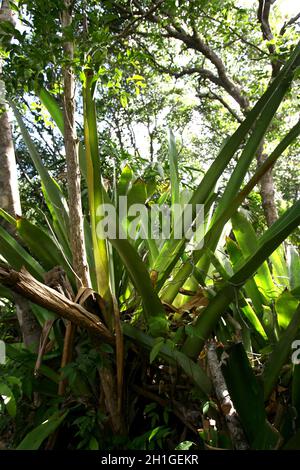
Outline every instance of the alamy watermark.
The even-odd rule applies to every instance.
[[[105,238],[113,240],[118,239],[130,239],[135,240],[139,238],[145,240],[149,239],[154,240],[162,240],[173,239],[177,240],[186,239],[191,250],[199,249],[203,246],[204,230],[204,206],[201,204],[191,205],[193,204],[174,204],[170,206],[163,204],[164,205],[152,204],[148,205],[135,203],[128,206],[128,200],[126,196],[121,196],[118,198],[117,211],[115,205],[107,203],[99,205],[96,214],[97,218],[96,223],[96,231],[99,238]]]
[[[293,340],[292,346],[291,346],[293,350],[296,350],[292,353],[291,360],[294,365],[299,365],[300,363],[300,340],[295,340],[294,342]]]
[[[5,86],[4,82],[1,79],[0,82],[0,105],[4,105],[5,103],[5,97],[6,93]]]
[[[6,349],[5,342],[1,340],[0,341],[0,365],[4,365],[6,361]]]

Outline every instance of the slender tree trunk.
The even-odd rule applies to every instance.
[[[64,138],[66,154],[68,191],[68,196],[70,215],[70,235],[74,269],[84,285],[88,287],[90,283],[84,242],[84,238],[80,182],[81,183],[78,153],[78,144],[76,132],[75,113],[75,81],[72,63],[74,56],[74,42],[68,41],[64,43],[65,62],[64,71]],[[116,399],[117,395],[117,385],[114,372],[110,364],[108,364],[99,369],[101,385],[105,399],[106,411],[110,419],[111,426],[114,433],[120,433],[122,430],[122,418],[118,412]],[[72,24],[72,6],[73,2],[70,0],[64,0],[64,9],[62,13],[62,28],[69,28]],[[73,337],[72,331],[73,325],[68,325],[65,341],[69,337]]]
[[[0,160],[1,164],[0,179],[0,207],[5,208],[13,215],[21,215],[21,209],[17,178],[17,172],[14,148],[13,144],[12,135],[8,112],[6,108],[4,96],[0,96]],[[0,25],[2,21],[10,21],[14,24],[15,22],[12,13],[10,9],[8,0],[3,0],[0,11]],[[2,63],[0,60],[0,77],[2,73]],[[3,91],[5,94],[5,87],[3,87]]]
[[[75,111],[75,80],[72,62],[74,58],[74,42],[68,41],[64,43],[65,63],[63,74],[64,84],[64,100],[63,104],[64,118],[64,139],[66,156],[67,174],[68,197],[70,216],[70,237],[73,261],[73,267],[83,285],[89,287],[90,283],[88,267],[84,239],[84,230],[82,210],[81,191],[81,181],[78,151],[78,141],[76,132]],[[72,1],[68,0],[64,0],[64,9],[62,13],[62,28],[69,28],[72,24]]]
[[[14,216],[21,216],[21,208],[17,176],[17,171],[15,155],[11,129],[8,111],[5,104],[4,97],[0,97],[0,207],[4,209]],[[41,328],[31,311],[29,303],[25,298],[14,292],[14,297],[16,312],[22,335],[25,347],[29,348],[34,351],[37,351],[41,332]],[[2,21],[10,21],[14,24],[15,22],[13,14],[10,8],[8,0],[3,0],[1,5],[0,14],[0,26]],[[11,234],[14,235],[13,230],[6,224],[5,228],[10,230]],[[2,65],[0,60],[0,77],[2,72]],[[4,226],[4,221],[0,223]]]
[[[238,450],[246,450],[250,448],[246,438],[245,434],[240,422],[239,417],[235,409],[228,391],[228,388],[222,373],[221,367],[216,350],[216,346],[213,341],[208,344],[207,353],[207,360],[210,372],[211,378],[216,394],[220,406],[220,410],[223,414],[225,418],[230,436],[235,449]]]
[[[262,200],[262,205],[268,228],[278,219],[278,214],[275,201],[275,188],[273,176],[272,169],[270,169],[263,175],[260,181],[260,192]],[[263,151],[263,147],[258,150],[256,157],[257,159],[257,167],[261,166],[267,157],[267,156]]]
[[[271,81],[279,74],[281,67],[281,62],[276,58],[277,54],[274,38],[269,19],[272,5],[277,1],[275,0],[258,0],[258,4],[257,17],[261,27],[263,38],[267,43],[267,47],[270,54],[270,61],[272,69],[272,76]],[[270,227],[278,218],[278,214],[275,201],[275,187],[272,169],[271,169],[260,179],[260,192],[262,200],[262,204],[267,224]],[[257,152],[257,160],[258,168],[263,163],[267,156],[264,152],[262,143],[261,149]]]
[[[17,172],[16,163],[11,130],[8,113],[4,104],[0,105],[0,159],[1,165],[0,170],[0,207],[4,208],[13,215],[21,215],[21,209],[17,179]]]

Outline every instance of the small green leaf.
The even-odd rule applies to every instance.
[[[16,450],[37,450],[41,445],[46,438],[56,430],[65,418],[69,412],[65,412],[62,416],[57,413],[54,414],[47,419],[41,424],[27,434],[25,437],[17,447]]]
[[[160,337],[155,340],[155,343],[150,352],[150,363],[151,363],[155,360],[159,353],[164,343],[164,338],[163,338]]]
[[[194,444],[195,446],[194,442],[190,441],[184,441],[179,444],[179,445],[175,447],[175,450],[189,450]]]
[[[278,297],[275,303],[275,309],[278,317],[278,321],[279,325],[283,328],[287,328],[289,324],[293,317],[295,311],[299,302],[292,294],[292,293],[286,290]]]
[[[123,108],[126,108],[128,106],[128,102],[127,95],[124,93],[123,92],[120,96],[120,101]]]
[[[16,415],[16,402],[12,391],[6,384],[2,383],[0,385],[0,394],[3,400],[9,415],[14,418]]]
[[[94,436],[92,436],[89,442],[88,448],[90,449],[88,450],[99,450],[99,446],[98,442]]]

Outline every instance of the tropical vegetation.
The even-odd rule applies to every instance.
[[[299,240],[300,208],[299,193],[299,115],[296,97],[299,92],[300,44],[297,40],[298,16],[287,19],[273,36],[271,25],[276,29],[282,20],[279,9],[270,17],[272,1],[256,2],[248,8],[231,1],[198,2],[86,1],[3,1],[0,19],[2,75],[6,96],[1,105],[0,232],[0,337],[5,344],[6,360],[0,367],[0,444],[11,449],[208,449],[296,449],[300,447],[300,269]],[[183,216],[191,206],[194,226],[197,205],[203,205],[204,219],[197,248],[193,250],[185,237],[176,238],[177,220],[171,217],[170,237],[143,238],[141,221],[128,212],[121,227],[134,236],[108,238],[99,228],[102,217],[98,207],[110,203],[119,214],[120,197],[127,197],[128,208],[140,203],[148,215],[153,207],[180,206]],[[192,124],[199,105],[203,116],[202,136]],[[148,130],[149,153],[137,138],[142,125]],[[12,135],[7,131],[10,111],[14,127]],[[256,31],[250,24],[254,13],[258,18]],[[199,99],[201,104],[187,101],[187,94]],[[13,137],[16,159],[9,150]],[[189,129],[190,142],[183,130]]]

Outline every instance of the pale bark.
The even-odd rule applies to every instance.
[[[84,231],[81,196],[81,180],[78,151],[78,141],[76,132],[75,111],[75,80],[72,62],[74,58],[74,43],[70,41],[64,42],[65,63],[63,72],[64,88],[64,100],[63,104],[64,118],[64,138],[66,157],[67,175],[68,197],[70,220],[70,238],[73,261],[73,267],[82,284],[87,287],[90,287],[90,281],[84,239]],[[71,6],[73,2],[69,0],[64,0],[64,8],[61,19],[63,28],[67,28],[71,26],[72,20]]]
[[[65,62],[63,74],[64,82],[64,137],[66,156],[67,172],[68,195],[70,219],[70,237],[74,269],[84,286],[89,287],[90,283],[84,240],[83,219],[82,212],[81,191],[80,186],[81,182],[78,152],[78,141],[76,133],[75,110],[75,83],[74,72],[72,62],[74,58],[74,44],[71,40],[64,43]],[[114,373],[109,365],[104,365],[99,371],[102,389],[105,397],[106,409],[110,418],[111,425],[113,432],[118,433],[122,431],[120,416],[118,412],[117,401],[117,385]],[[69,0],[64,0],[64,9],[62,13],[62,28],[69,28],[72,24],[72,6],[73,2]],[[72,337],[72,331],[68,331],[70,337]]]
[[[41,328],[30,308],[30,305],[27,299],[16,293],[14,293],[14,297],[16,312],[22,335],[24,346],[34,352],[37,352],[40,340]]]
[[[13,216],[21,216],[21,206],[18,186],[16,161],[11,128],[8,111],[4,101],[0,104],[0,207],[4,209]],[[14,293],[14,300],[16,308],[16,312],[25,346],[33,350],[37,351],[41,332],[40,326],[31,311],[28,301],[16,293]],[[0,26],[2,21],[10,21],[15,24],[14,16],[10,8],[8,0],[3,0],[0,11]],[[13,230],[2,221],[0,223],[13,234]],[[0,60],[0,77],[2,72],[2,65]]]
[[[12,216],[21,215],[21,209],[17,179],[17,172],[14,148],[13,145],[11,129],[7,110],[3,104],[0,108],[0,113],[2,113],[0,117],[0,160],[1,164],[0,171],[0,206],[9,212]]]
[[[63,77],[64,91],[63,96],[64,132],[64,140],[66,159],[68,196],[69,214],[70,218],[69,233],[72,254],[73,268],[77,275],[77,287],[83,286],[90,287],[90,280],[85,247],[84,234],[84,229],[81,194],[81,179],[78,150],[78,141],[76,131],[75,112],[76,108],[75,95],[75,80],[72,62],[74,58],[74,44],[71,40],[64,43],[64,57],[65,63],[63,69]],[[61,366],[63,368],[71,361],[76,330],[75,324],[68,322],[66,328]],[[69,0],[64,0],[64,8],[61,15],[61,20],[62,28],[69,28],[72,24],[72,2]],[[61,380],[59,386],[59,395],[64,395],[66,387],[66,380]]]
[[[110,344],[114,344],[114,337],[95,314],[90,313],[85,308],[69,299],[62,294],[38,281],[24,269],[19,272],[12,269],[0,262],[0,282],[15,292],[37,304],[72,322],[77,325],[86,329],[92,334]]]
[[[5,96],[0,96],[0,160],[1,164],[0,169],[0,207],[5,208],[12,216],[21,215],[21,209],[17,178],[17,172],[14,148],[13,144],[12,135],[8,112],[4,100]],[[2,21],[10,21],[15,24],[14,18],[10,9],[8,0],[3,0],[0,10],[0,26]],[[2,63],[0,59],[0,78],[2,73]],[[2,91],[5,92],[5,87],[1,87]]]
[[[264,213],[268,227],[270,227],[278,218],[278,213],[275,202],[275,188],[273,176],[272,169],[270,169],[261,177],[260,182],[260,192],[262,200],[262,205]],[[259,168],[263,164],[267,157],[267,155],[263,153],[263,149],[260,149],[257,154],[257,162]]]
[[[267,45],[270,55],[270,61],[272,69],[272,80],[276,77],[280,71],[282,65],[281,61],[276,58],[276,48],[274,42],[274,35],[273,35],[269,19],[272,4],[274,4],[277,0],[258,0],[259,6],[258,5],[257,17],[260,24],[263,37],[264,40],[268,41]],[[260,192],[262,200],[262,204],[267,224],[270,227],[278,218],[278,213],[275,201],[275,188],[272,170],[271,168],[260,180]],[[257,160],[258,166],[261,166],[267,157],[264,153],[262,144],[261,148],[257,154]],[[283,30],[281,34],[285,34]]]
[[[221,370],[221,365],[217,356],[215,343],[211,342],[208,346],[207,355],[207,359],[212,381],[220,407],[225,418],[232,442],[236,450],[245,450],[249,449],[249,445],[247,441],[242,427],[237,413],[230,397],[226,383]]]

